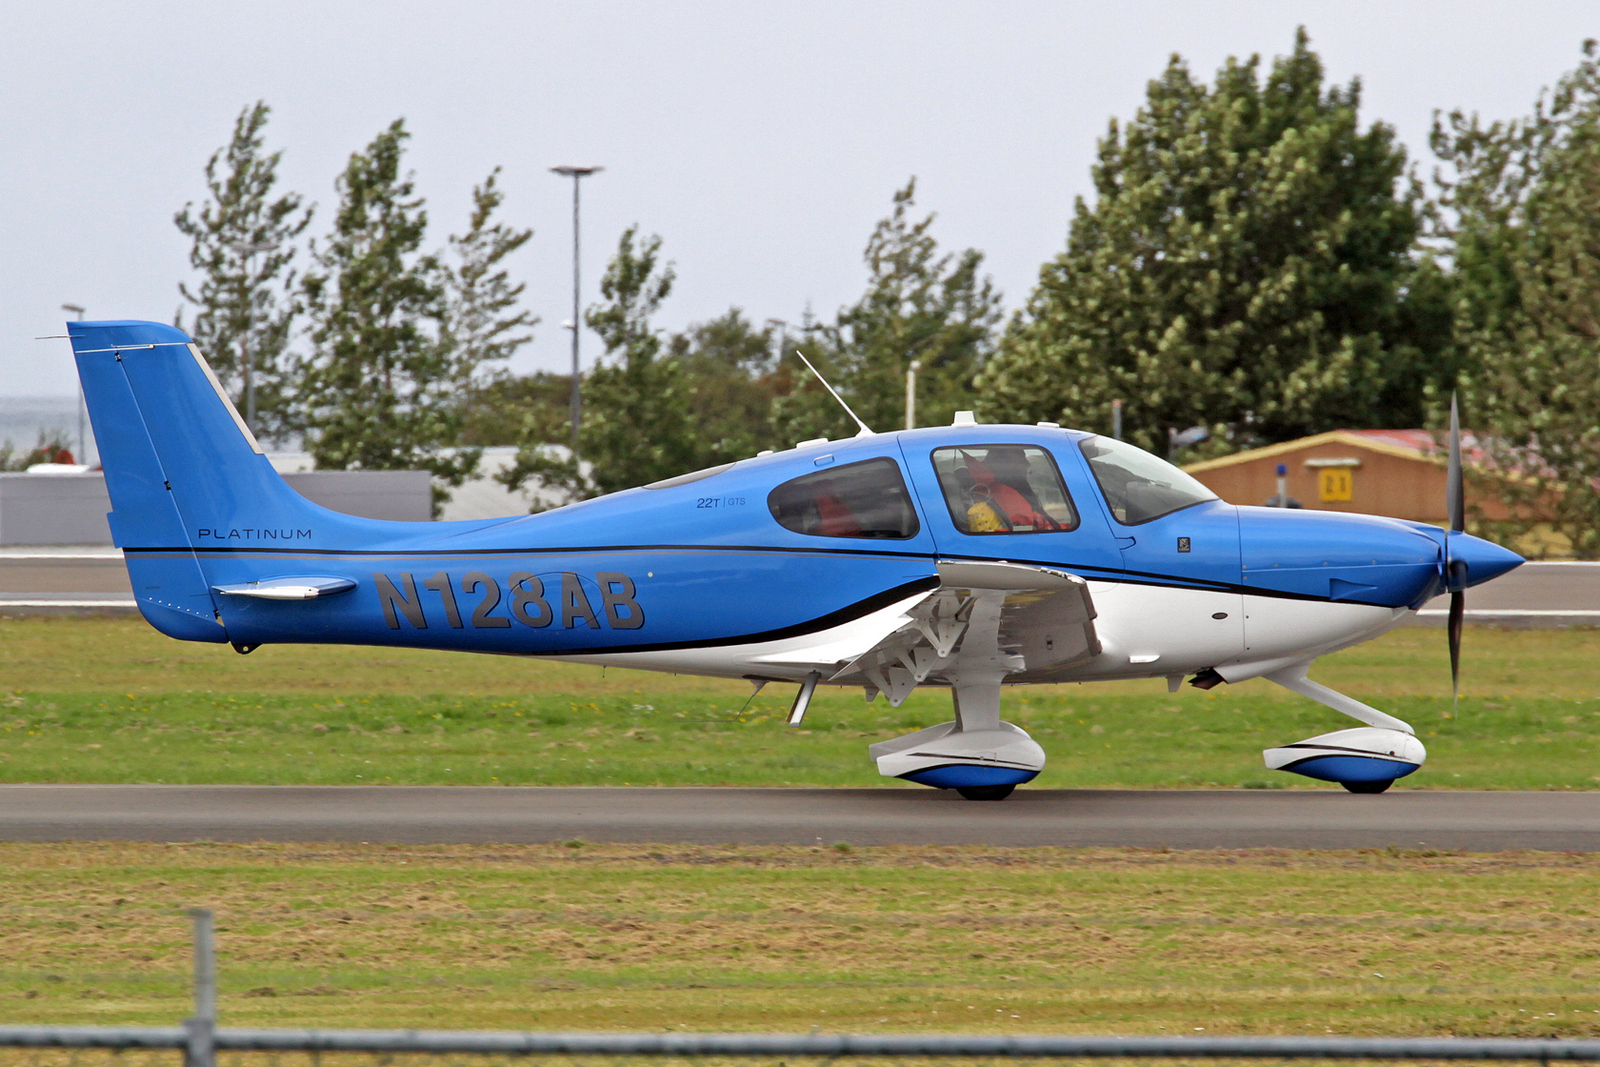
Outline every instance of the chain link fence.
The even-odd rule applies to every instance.
[[[853,1035],[843,1034],[585,1033],[379,1029],[226,1028],[216,1026],[216,974],[213,918],[208,910],[195,910],[194,919],[194,1015],[180,1026],[150,1027],[122,1026],[0,1025],[0,1066],[55,1067],[446,1067],[442,1060],[473,1067],[537,1056],[543,1067],[824,1067],[846,1059],[852,1067],[958,1063],[965,1067],[997,1067],[1020,1060],[1057,1063],[1092,1060],[1254,1061],[1264,1059],[1338,1061],[1385,1060],[1435,1061],[1600,1061],[1600,1039],[1486,1038],[1401,1038],[1322,1036],[1131,1036]]]

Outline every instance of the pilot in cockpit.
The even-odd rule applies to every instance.
[[[963,450],[961,454],[971,481],[969,492],[973,502],[966,514],[968,533],[1057,531],[1066,528],[1045,513],[1028,479],[1028,461],[1021,446],[1001,446],[988,449],[983,461]]]

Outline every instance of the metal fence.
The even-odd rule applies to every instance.
[[[838,1059],[903,1063],[912,1060],[984,1061],[1110,1059],[1172,1059],[1459,1060],[1600,1061],[1600,1039],[1474,1038],[1399,1038],[1319,1036],[1241,1036],[1237,1037],[901,1035],[695,1033],[586,1033],[372,1029],[229,1028],[216,1026],[216,974],[213,918],[209,911],[195,910],[194,917],[194,1016],[179,1027],[0,1025],[0,1049],[61,1053],[69,1065],[79,1062],[73,1054],[92,1049],[153,1054],[160,1063],[180,1052],[184,1067],[216,1067],[218,1054],[269,1053],[276,1064],[284,1053],[305,1055],[317,1066],[327,1057],[371,1056],[382,1067],[403,1056],[538,1057],[588,1063],[622,1061],[767,1061],[786,1067],[809,1060],[824,1066]]]

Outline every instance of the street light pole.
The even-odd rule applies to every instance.
[[[603,171],[603,167],[558,166],[550,168],[551,172],[573,178],[573,308],[570,326],[572,333],[572,351],[570,409],[571,432],[570,445],[573,456],[577,457],[581,420],[581,398],[579,341],[581,326],[580,308],[581,296],[580,253],[580,184],[583,177]]]
[[[256,433],[256,410],[253,377],[253,357],[250,351],[250,334],[253,327],[253,288],[249,288],[252,277],[250,266],[251,257],[259,253],[272,253],[279,245],[275,242],[259,242],[255,243],[239,243],[230,246],[234,253],[243,257],[247,290],[245,294],[246,308],[245,323],[240,339],[241,369],[243,373],[246,411],[245,422],[251,433]]]
[[[85,398],[80,375],[79,381],[78,400],[78,411],[77,452],[75,457],[78,463],[85,464],[87,460],[86,445],[85,410]],[[76,314],[77,321],[83,321],[86,310],[83,306],[68,303],[61,305],[61,310]]]

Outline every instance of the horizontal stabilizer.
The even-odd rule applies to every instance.
[[[284,577],[262,581],[231,585],[218,585],[211,588],[218,594],[273,600],[307,600],[336,595],[354,590],[358,583],[352,579],[335,577]]]

